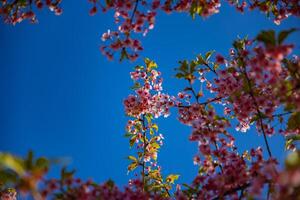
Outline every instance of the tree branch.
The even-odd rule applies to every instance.
[[[257,113],[259,118],[259,122],[261,129],[262,130],[265,143],[268,153],[269,157],[272,157],[272,155],[270,147],[268,143],[268,142],[264,128],[263,123],[263,116],[259,108],[259,106],[257,102],[253,93],[253,91],[252,87],[251,82],[247,74],[246,70],[247,69],[243,70],[243,72],[245,76],[247,83],[249,87],[249,94],[253,100],[253,102],[256,108]]]
[[[218,75],[215,69],[211,68],[208,64],[208,63],[205,62],[204,65],[212,72],[217,76],[218,76]]]
[[[133,20],[138,7],[139,1],[140,0],[136,0],[135,2],[135,6],[132,13],[130,20],[131,25]]]
[[[143,153],[142,168],[142,178],[143,186],[143,190],[145,190],[145,162],[144,158],[145,160],[146,148],[146,131],[144,130],[145,126],[145,116],[143,113],[142,118],[142,125],[143,139],[144,143],[143,148]]]

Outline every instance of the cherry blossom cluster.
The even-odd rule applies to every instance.
[[[159,130],[156,124],[154,123],[150,123],[146,126],[145,121],[143,126],[140,120],[129,120],[126,127],[126,132],[132,136],[130,140],[131,145],[132,147],[135,143],[136,144],[138,149],[143,149],[144,145],[144,137],[145,137],[142,133],[142,132],[147,130],[151,131],[151,134],[153,134],[155,130]],[[158,148],[162,146],[163,144],[164,136],[160,133],[152,137],[147,143],[152,144],[150,145],[146,145],[145,150],[143,157],[143,162],[151,162],[152,167],[156,167],[157,153]],[[151,166],[150,166],[146,168],[146,171],[151,171]],[[151,118],[149,114],[147,117],[149,122],[150,122],[152,118]]]
[[[163,199],[159,195],[151,194],[143,190],[143,186],[141,181],[137,179],[138,180],[131,180],[129,184],[122,190],[117,187],[112,181],[108,181],[102,184],[98,184],[90,180],[85,182],[77,178],[69,177],[64,179],[52,179],[48,180],[44,183],[45,187],[40,191],[42,199],[52,199],[57,198],[69,200],[73,199],[84,200],[109,199],[149,199],[153,198],[158,199]]]
[[[131,147],[135,145],[137,152],[137,156],[127,156],[131,163],[128,165],[128,172],[132,171],[138,167],[140,167],[140,171],[143,187],[146,191],[159,192],[164,197],[170,197],[169,189],[171,191],[171,186],[178,177],[178,175],[171,174],[164,178],[161,172],[161,168],[157,163],[158,151],[163,144],[164,137],[158,130],[158,125],[154,122],[154,118],[157,118],[161,116],[167,117],[169,114],[170,107],[174,106],[174,97],[162,93],[162,80],[160,77],[160,73],[155,69],[158,65],[149,59],[145,59],[145,66],[137,66],[134,71],[130,73],[131,77],[135,83],[133,89],[136,95],[131,95],[124,101],[125,111],[126,114],[134,119],[128,121],[126,128],[126,136],[130,138],[129,141]]]
[[[100,7],[102,11],[113,10],[115,21],[119,29],[113,31],[109,30],[102,35],[102,40],[108,42],[100,48],[101,52],[110,59],[113,59],[115,53],[120,51],[120,60],[126,58],[133,61],[138,57],[139,53],[143,48],[140,41],[132,37],[132,33],[142,34],[144,37],[150,30],[154,28],[156,15],[157,11],[163,11],[167,13],[178,12],[188,12],[194,19],[196,15],[204,18],[208,17],[219,12],[221,5],[220,0],[205,0],[201,1],[197,0],[181,0],[177,1],[165,0],[155,0],[149,1],[145,0],[125,1],[115,0],[109,1],[105,4],[101,4],[99,0],[89,0],[93,5],[89,13],[94,16]],[[299,1],[295,0],[289,1],[284,0],[278,1],[270,1],[252,0],[247,3],[244,1],[238,1],[228,0],[229,4],[234,5],[238,11],[244,12],[247,7],[250,10],[257,9],[268,15],[272,14],[274,17],[274,23],[279,24],[283,20],[292,15],[293,16],[300,17],[300,8]]]
[[[272,159],[265,161],[263,159],[261,147],[255,150],[252,149],[250,153],[246,152],[241,155],[239,155],[234,144],[234,138],[224,130],[225,126],[223,125],[219,128],[220,121],[215,119],[205,122],[202,121],[200,126],[193,126],[193,133],[190,139],[197,141],[198,139],[199,147],[199,151],[200,155],[194,158],[194,163],[200,165],[199,174],[192,183],[193,192],[188,190],[188,198],[196,197],[199,199],[216,199],[225,196],[229,199],[239,199],[238,195],[242,190],[246,197],[260,196],[264,185],[271,181],[275,181],[277,177],[276,174],[276,161]],[[182,194],[178,194],[182,198],[187,196]],[[214,116],[213,112],[209,115]],[[247,161],[248,158],[251,162]]]
[[[135,71],[131,73],[131,77],[135,82],[134,89],[135,87],[135,94],[130,96],[124,101],[125,109],[126,114],[133,117],[139,117],[145,114],[152,114],[156,118],[162,115],[165,117],[169,116],[170,109],[174,104],[173,97],[170,96],[161,92],[162,90],[162,78],[159,77],[161,73],[152,68],[148,68],[146,69],[142,67],[137,67]],[[146,63],[148,66],[151,65],[151,61],[146,60]]]
[[[203,16],[208,16],[212,14],[217,13],[220,6],[219,0],[193,2],[187,1],[178,1],[176,4],[169,0],[163,1],[158,0],[150,1],[141,0],[131,1],[124,1],[114,0],[109,2],[105,5],[99,5],[103,11],[114,10],[115,23],[118,25],[118,29],[114,31],[109,30],[102,35],[102,41],[109,41],[107,45],[105,45],[100,48],[103,54],[107,56],[109,59],[113,59],[113,56],[116,51],[121,51],[121,59],[127,58],[134,61],[138,56],[139,51],[143,50],[140,41],[131,37],[132,33],[140,33],[144,36],[152,29],[154,28],[156,14],[158,10],[162,10],[168,13],[175,11],[176,12],[187,12],[191,10],[195,13],[198,13]],[[94,15],[97,11],[97,6],[100,1],[94,0],[90,0],[94,5],[90,11],[90,15]],[[201,8],[201,14],[197,11]]]
[[[294,45],[288,45],[282,44],[284,39],[283,34],[288,31],[281,32],[278,37],[279,38],[276,42],[275,33],[271,31],[261,33],[257,38],[257,42],[246,40],[239,40],[235,42],[235,48],[230,50],[230,56],[228,60],[219,57],[216,61],[220,64],[226,64],[226,68],[218,72],[218,76],[215,80],[215,87],[212,91],[216,92],[218,97],[227,97],[227,112],[233,111],[236,117],[240,122],[237,129],[245,132],[249,127],[252,122],[257,121],[257,125],[258,129],[268,135],[274,134],[274,128],[268,123],[264,123],[265,119],[273,120],[276,115],[275,111],[284,106],[289,102],[293,102],[293,110],[297,111],[298,109],[299,90],[295,87],[300,81],[296,78],[292,78],[294,73],[291,68],[291,66],[287,66],[288,61],[287,57],[292,51]],[[283,92],[288,95],[283,95]]]
[[[278,1],[258,0],[252,0],[248,1],[248,3],[244,0],[240,1],[232,0],[228,0],[229,3],[236,6],[237,10],[243,13],[245,9],[248,5],[249,10],[252,10],[257,9],[264,13],[268,15],[272,14],[274,17],[274,21],[278,26],[281,22],[281,21],[287,18],[292,15],[295,16],[299,17],[300,15],[300,5],[298,0],[282,0]]]
[[[185,193],[181,192],[177,192],[177,198],[190,199],[190,198],[205,199],[216,199],[224,197],[230,199],[239,199],[239,195],[244,198],[249,197],[256,197],[261,196],[264,185],[275,181],[277,177],[276,163],[275,159],[263,160],[262,148],[252,149],[250,153],[246,152],[240,155],[237,150],[234,144],[234,137],[226,131],[230,126],[229,120],[223,117],[217,115],[211,104],[207,103],[197,103],[186,106],[179,105],[179,120],[183,123],[192,126],[192,134],[189,140],[198,142],[199,154],[194,157],[194,164],[199,165],[199,173],[194,180],[191,186]]]
[[[199,153],[194,158],[194,164],[199,165],[199,173],[192,184],[185,190],[177,192],[178,199],[189,199],[194,198],[203,199],[243,199],[260,197],[266,193],[264,188],[268,188],[268,196],[272,196],[272,199],[281,199],[285,196],[296,195],[295,188],[288,192],[287,183],[282,184],[279,180],[283,179],[291,173],[298,174],[297,170],[289,173],[277,171],[278,163],[272,156],[266,135],[272,135],[277,132],[288,135],[286,145],[288,149],[297,149],[293,142],[299,140],[299,129],[300,115],[297,101],[299,97],[299,60],[297,56],[291,59],[289,57],[294,45],[283,44],[286,38],[294,29],[283,31],[276,35],[274,31],[262,31],[255,40],[241,39],[234,42],[234,48],[230,50],[230,55],[228,59],[220,55],[216,56],[216,62],[209,61],[213,52],[207,52],[204,56],[200,55],[194,60],[181,62],[177,70],[176,78],[185,79],[190,85],[178,94],[179,103],[175,104],[178,109],[180,122],[192,127],[192,133],[190,140],[198,142]],[[249,129],[252,123],[256,124],[257,130],[263,134],[269,159],[263,159],[262,148],[253,149],[249,152],[239,153],[234,143],[234,136],[227,131],[234,124],[232,119],[237,119],[238,123],[237,130],[245,132]],[[276,129],[274,124],[279,123],[283,124],[287,119],[286,130]],[[276,192],[270,192],[276,189],[285,191],[282,196]],[[225,109],[222,116],[214,110],[221,110]],[[294,183],[298,184],[299,178],[295,177]],[[191,103],[191,96],[196,102]],[[213,81],[210,80],[213,75],[215,77]]]
[[[264,185],[277,180],[278,175],[276,168],[276,161],[271,159],[267,160],[263,160],[262,155],[262,151],[260,148],[251,150],[251,153],[245,152],[242,156],[233,151],[228,151],[221,147],[219,151],[215,150],[213,154],[220,159],[212,161],[212,158],[208,158],[204,160],[199,171],[199,173],[194,180],[191,186],[192,190],[187,190],[188,198],[195,197],[199,199],[218,199],[222,198],[227,199],[244,199],[258,197],[262,195]],[[178,195],[182,195],[182,193]]]
[[[225,117],[231,113],[237,116],[243,114],[236,109],[231,112],[230,106],[236,102],[242,104],[239,100],[231,97],[237,92],[244,93],[248,98],[243,102],[247,105],[247,100],[251,102],[253,101],[249,88],[246,91],[244,85],[248,83],[241,67],[234,67],[233,62],[225,60],[221,55],[216,56],[218,65],[226,64],[227,71],[223,69],[217,70],[218,66],[216,64],[213,69],[209,65],[213,63],[209,61],[210,53],[204,57],[198,56],[196,60],[190,63],[182,62],[177,77],[186,79],[190,85],[182,92],[178,93],[177,100],[174,99],[174,107],[178,107],[179,121],[187,125],[192,127],[192,134],[189,140],[198,142],[198,147],[199,153],[194,158],[194,163],[199,165],[199,173],[191,184],[188,189],[182,191],[178,189],[176,193],[176,199],[216,199],[221,198],[230,199],[253,198],[262,196],[264,193],[264,188],[268,187],[270,191],[274,188],[284,188],[276,181],[282,176],[277,167],[278,163],[274,158],[264,159],[261,148],[253,149],[249,152],[239,153],[234,143],[234,137],[227,130],[231,125],[231,121]],[[217,96],[212,98],[206,98],[206,102],[198,102],[204,97],[202,92],[197,93],[194,86],[198,77],[192,73],[198,73],[200,83],[206,82],[206,88]],[[268,106],[272,107],[268,103],[264,104],[263,99],[258,98],[260,112],[265,113],[263,117],[275,117],[272,115],[267,115]],[[212,71],[218,76],[215,80],[219,85],[212,87],[210,82],[203,74]],[[215,103],[224,106],[224,116],[218,115],[214,108]],[[270,56],[270,63],[281,62],[289,54],[291,50],[284,50],[284,55],[279,62]],[[249,115],[257,115],[257,105],[250,104]],[[146,76],[142,73],[135,72],[131,74],[132,78],[137,80],[141,77]],[[137,125],[130,121],[126,129],[135,130]],[[268,80],[253,80],[247,76],[254,85]],[[271,68],[266,73],[278,76],[280,75]],[[239,49],[229,51],[232,57],[236,56]],[[276,194],[272,193],[273,199],[279,199]],[[206,67],[198,69],[198,65],[203,65]],[[243,67],[247,70],[251,70],[251,64],[250,67]],[[197,101],[191,104],[192,97]],[[244,56],[250,56],[250,53],[244,53]],[[269,134],[267,127],[265,127],[266,134]],[[246,65],[250,62],[250,58],[247,59]],[[223,89],[225,92],[220,91],[219,88]],[[281,101],[278,100],[277,107]],[[226,82],[221,86],[222,81]],[[257,56],[255,52],[253,58]],[[251,85],[248,87],[255,87]]]
[[[282,171],[276,171],[277,162],[273,159],[263,160],[262,149],[260,148],[254,149],[241,155],[234,152],[223,151],[221,147],[219,152],[215,152],[214,155],[220,154],[218,162],[216,162],[207,170],[202,167],[188,190],[181,190],[178,186],[175,195],[175,199],[246,199],[259,197],[263,192],[264,185],[269,185],[272,189],[271,198],[276,200],[285,199],[293,199],[299,196],[299,192],[297,189],[300,185],[300,173],[299,169],[300,157],[300,152],[296,151],[288,156],[286,162],[286,169]],[[123,189],[119,189],[111,180],[101,184],[96,183],[92,180],[84,181],[74,177],[74,171],[68,171],[63,167],[60,179],[51,179],[41,178],[39,184],[36,183],[32,185],[31,189],[22,190],[23,195],[31,193],[35,199],[80,199],[78,200],[115,199],[171,199],[170,197],[160,194],[162,193],[145,190],[142,181],[138,179],[130,180],[128,185]],[[12,200],[16,200],[16,189],[20,191],[19,184],[12,185],[17,189],[10,188],[1,190],[0,195],[1,199]],[[169,180],[175,177],[170,176]],[[4,173],[3,168],[0,173]]]
[[[111,180],[103,184],[97,184],[92,181],[83,181],[73,177],[73,173],[62,169],[61,178],[48,180],[45,176],[49,166],[49,160],[42,158],[34,159],[31,151],[25,159],[8,154],[0,153],[0,193],[1,199],[12,200],[16,199],[16,190],[2,188],[13,185],[20,194],[31,194],[34,199],[78,199],[83,200],[106,199],[174,199],[251,199],[266,196],[275,200],[288,199],[295,199],[299,197],[300,177],[300,153],[297,149],[297,143],[300,139],[300,60],[298,56],[292,56],[293,45],[284,43],[287,36],[297,30],[291,29],[276,34],[274,30],[262,31],[254,40],[239,39],[234,42],[228,56],[216,55],[214,63],[212,60],[213,50],[190,61],[182,61],[177,69],[176,78],[186,80],[188,84],[176,97],[163,93],[162,84],[163,80],[155,62],[145,58],[145,66],[137,66],[130,76],[134,82],[133,93],[124,100],[125,114],[131,118],[126,125],[126,135],[129,139],[130,146],[135,148],[137,154],[128,156],[128,172],[138,169],[134,179],[123,189],[119,189]],[[103,4],[98,0],[89,0],[93,6],[90,11],[90,15],[95,15],[100,8],[103,12],[112,10],[118,29],[113,31],[109,30],[101,36],[106,45],[100,49],[109,59],[113,59],[115,52],[120,52],[121,60],[125,58],[135,60],[142,49],[141,42],[131,36],[135,33],[146,35],[148,31],[154,28],[156,13],[161,10],[167,13],[176,12],[189,12],[193,18],[197,15],[205,17],[218,13],[221,5],[219,0],[155,0],[151,1],[143,0],[108,0]],[[158,153],[165,140],[154,120],[160,116],[168,117],[171,108],[177,109],[178,119],[183,124],[191,127],[190,141],[198,142],[197,153],[193,160],[199,171],[191,184],[184,184],[185,189],[178,188],[173,196],[171,187],[180,176],[175,174],[163,176],[161,167],[157,162]],[[59,7],[60,0],[1,0],[0,14],[6,22],[15,24],[25,19],[35,22],[36,18],[33,9],[46,6],[58,15],[62,13]],[[276,25],[291,15],[300,17],[299,0],[286,0],[274,1],[264,0],[236,1],[227,1],[243,13],[246,8],[259,10],[273,16]],[[256,125],[256,131],[263,136],[268,157],[264,159],[263,148],[255,146],[248,151],[239,152],[235,142],[233,126],[236,126],[236,131],[246,132],[252,125]],[[285,169],[281,170],[279,164],[272,154],[267,137],[280,132],[286,139],[286,149],[295,151],[286,158]]]
[[[113,10],[114,12],[115,23],[118,25],[118,29],[113,31],[109,30],[101,36],[102,41],[107,41],[107,45],[101,46],[100,51],[109,59],[113,59],[114,53],[116,52],[120,52],[120,60],[126,58],[134,61],[138,56],[139,51],[143,50],[143,48],[140,41],[132,38],[132,33],[142,34],[144,36],[152,29],[154,28],[156,13],[161,10],[167,13],[176,12],[191,12],[193,15],[198,14],[201,16],[206,17],[219,12],[220,3],[219,0],[201,1],[189,1],[183,0],[175,2],[168,0],[162,1],[158,0],[150,1],[143,0],[129,1],[112,0],[105,5],[100,4],[102,11]],[[97,7],[100,1],[94,0],[90,0],[94,6],[90,9],[90,14],[93,15],[98,11]]]
[[[162,11],[167,13],[178,12],[184,12],[188,13],[194,18],[198,15],[204,18],[208,17],[219,12],[221,5],[220,0],[181,0],[177,1],[165,0],[112,0],[102,2],[99,0],[89,0],[93,7],[89,10],[90,15],[95,15],[100,9],[103,13],[112,10],[114,14],[114,19],[118,29],[109,30],[102,35],[101,40],[106,43],[100,47],[101,52],[110,60],[114,59],[114,54],[120,52],[120,60],[127,59],[133,61],[137,59],[141,50],[143,50],[140,40],[134,37],[133,34],[142,34],[144,37],[150,30],[154,28],[156,16],[158,11]],[[34,7],[40,9],[45,6],[58,15],[62,14],[62,10],[59,6],[61,0],[0,0],[0,14],[6,23],[16,24],[28,18],[32,23],[37,21]],[[228,0],[229,4],[233,5],[242,13],[248,6],[249,10],[258,9],[268,15],[272,14],[274,17],[274,23],[279,24],[283,20],[290,16],[300,17],[300,6],[298,0],[282,0],[278,1],[258,0],[252,0],[247,3],[244,1]]]
[[[24,20],[31,20],[29,21],[36,24],[37,20],[35,12],[35,8],[40,9],[44,8],[42,7],[47,7],[57,15],[61,15],[62,14],[62,10],[59,6],[61,0],[1,0],[0,3],[0,14],[6,23],[12,24],[14,25],[23,21]]]
[[[168,199],[163,197],[161,193],[156,194],[152,192],[146,191],[142,182],[140,179],[134,179],[129,181],[128,185],[121,189],[116,186],[113,181],[110,180],[102,184],[99,184],[91,180],[84,181],[74,176],[74,170],[70,171],[65,168],[62,168],[60,178],[48,178],[46,174],[48,170],[50,161],[43,157],[35,158],[30,151],[27,157],[23,158],[9,154],[0,153],[0,172],[1,176],[0,185],[0,200],[16,200],[18,196],[23,198],[43,200],[50,199],[63,199],[67,200],[76,199],[80,200],[115,199],[158,199],[156,200],[164,199]]]

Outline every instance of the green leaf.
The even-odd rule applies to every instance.
[[[124,137],[131,137],[132,135],[132,133],[128,132],[124,134]]]
[[[135,67],[135,70],[144,70],[144,66],[141,66],[139,65]]]
[[[197,65],[197,61],[193,60],[192,60],[190,64],[190,69],[189,73],[193,74],[195,71]]]
[[[157,151],[155,150],[160,148],[160,145],[158,143],[154,142],[150,144],[148,145],[150,145],[155,149],[152,151]]]
[[[235,40],[233,43],[234,48],[237,50],[244,50],[245,48],[245,40],[243,39],[238,39],[239,40]]]
[[[193,189],[194,191],[194,188],[189,185],[185,183],[184,183],[181,185],[189,189]]]
[[[136,82],[135,82],[133,86],[130,88],[134,90],[141,88],[141,87],[140,83]]]
[[[284,109],[286,111],[292,111],[295,107],[295,105],[291,103],[287,103]]]
[[[215,71],[219,68],[219,65],[216,63],[214,63],[213,68]]]
[[[270,46],[274,46],[276,45],[276,41],[275,32],[274,30],[269,30],[265,31],[261,31],[256,38],[256,40],[257,40],[264,43],[267,46],[272,45]]]
[[[133,156],[128,156],[127,158],[130,160],[137,162],[137,158],[136,158]]]
[[[63,167],[61,171],[61,179],[63,180],[72,178],[75,172],[75,170],[68,171],[66,167]]]
[[[300,124],[300,112],[295,112],[297,113],[293,113],[290,117],[287,124],[288,128],[288,130],[293,130],[297,128],[299,128]]]
[[[108,179],[110,180],[107,180],[105,185],[107,185],[111,188],[113,188],[115,185],[114,181],[112,179]]]
[[[300,141],[300,135],[290,135],[286,137],[285,146],[286,151],[288,149],[289,149],[290,146],[295,142]]]
[[[196,1],[192,1],[192,4],[190,8],[189,12],[193,19],[194,19],[196,15],[197,13],[200,17],[203,10],[203,6],[202,5],[197,3]]]
[[[149,70],[150,70],[154,68],[157,68],[157,64],[153,61],[148,58],[145,58],[144,61],[146,65],[148,71]]]
[[[25,161],[25,163],[26,169],[30,169],[28,170],[32,169],[33,165],[33,156],[34,158],[33,153],[32,151],[29,151],[27,155],[27,157]]]
[[[206,64],[206,62],[202,56],[201,54],[197,56],[198,65],[199,64],[201,65]]]
[[[252,117],[250,121],[250,123],[254,122],[259,120],[259,116],[257,115],[256,115]]]
[[[186,76],[182,73],[178,73],[174,76],[179,79],[180,79],[185,77]]]
[[[198,172],[200,175],[204,174],[205,172],[205,170],[203,166],[200,166]]]
[[[294,139],[287,139],[285,142],[285,151],[286,149],[287,151],[290,146],[291,144],[292,146],[293,140]]]
[[[162,184],[156,183],[158,182],[153,182],[153,183],[149,185],[150,192],[151,191],[161,191],[163,189],[164,185]],[[161,195],[163,195],[162,193]]]
[[[129,59],[128,54],[125,48],[123,48],[121,52],[120,61],[125,60],[123,59],[128,59],[128,57]]]
[[[244,92],[247,93],[249,93],[251,91],[251,87],[250,87],[246,78],[247,77],[243,77],[243,87],[242,87]]]
[[[161,176],[159,171],[157,170],[153,170],[151,171],[150,171],[148,176],[152,179],[159,180],[161,180]]]
[[[130,143],[130,147],[132,147],[134,144],[136,140],[137,136],[138,135],[134,135],[134,137],[133,135],[129,142]]]
[[[128,167],[128,171],[132,171],[133,170],[138,166],[138,162],[132,162]]]
[[[9,183],[13,183],[17,181],[17,179],[18,175],[15,172],[6,170],[5,171],[1,170],[0,171],[0,187],[2,182],[4,184]]]
[[[152,119],[153,119],[152,115],[150,114],[146,114],[145,117],[147,121],[148,124],[150,124]]]
[[[17,3],[24,7],[27,5],[27,1],[25,0],[20,0],[18,1],[17,2]]]
[[[2,168],[6,169],[6,168],[10,169],[14,171],[19,175],[21,175],[21,176],[25,174],[25,172],[23,160],[14,156],[10,154],[2,153],[0,153],[0,168]]]
[[[181,64],[179,68],[178,69],[183,72],[188,73],[188,68],[189,64],[187,60],[182,61],[178,62]]]
[[[290,169],[299,169],[300,165],[300,153],[299,151],[295,151],[288,155],[285,163],[287,168]]]
[[[156,131],[157,133],[158,129],[158,125],[154,123],[155,124],[152,124],[151,128],[154,128]]]
[[[208,61],[211,56],[215,51],[213,49],[212,51],[208,51],[205,55],[205,57],[206,63]]]
[[[151,127],[150,129],[150,135],[153,135],[154,133],[153,129]]]
[[[113,0],[105,0],[107,6],[111,5],[112,1]]]
[[[280,32],[278,36],[278,40],[277,38],[278,41],[278,44],[282,44],[285,39],[292,33],[296,31],[298,29],[292,28],[291,29],[283,31]]]
[[[294,141],[300,141],[300,135],[291,135],[286,137],[288,138],[286,139],[290,139]]]
[[[232,73],[236,71],[237,70],[233,67],[228,67],[227,70],[228,72]]]
[[[166,178],[166,182],[169,183],[173,184],[175,180],[177,180],[179,177],[179,175],[171,174]]]
[[[36,160],[36,165],[37,167],[42,169],[50,167],[49,166],[49,160],[43,157],[39,158]]]

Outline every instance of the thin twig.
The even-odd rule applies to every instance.
[[[294,113],[290,111],[288,112],[281,113],[279,114],[275,114],[271,116],[273,117],[279,117],[283,116]],[[268,117],[263,117],[266,118]]]
[[[142,115],[142,125],[143,139],[144,143],[143,150],[143,154],[142,169],[142,178],[143,186],[143,190],[145,190],[145,162],[146,146],[146,131],[144,130],[145,126],[145,115]]]
[[[219,151],[219,148],[215,140],[214,143],[214,144],[217,151]],[[221,171],[222,174],[223,172],[223,168],[221,164],[218,165]]]
[[[130,20],[131,25],[133,20],[133,19],[137,10],[139,2],[139,0],[136,0],[135,2],[135,6],[132,13]]]
[[[225,97],[217,97],[212,99],[211,99],[205,102],[201,102],[197,104],[199,105],[206,105],[213,102],[218,101],[224,98]],[[188,105],[175,105],[175,107],[184,108],[188,108],[192,106]]]
[[[198,104],[199,99],[199,96],[198,96],[193,88],[191,81],[189,79],[188,83],[189,81],[189,85],[191,89],[192,93],[195,98]]]
[[[244,195],[244,187],[241,191],[239,198],[239,200],[243,200],[242,199]]]
[[[206,63],[203,64],[212,72],[217,76],[218,76],[218,75],[215,69],[212,68]]]
[[[268,153],[269,157],[272,157],[272,155],[270,147],[268,143],[268,142],[264,128],[263,123],[263,116],[259,108],[258,102],[257,104],[254,94],[253,93],[253,92],[250,79],[249,78],[245,69],[243,72],[245,76],[250,91],[249,92],[250,95],[253,100],[253,102],[256,108],[257,113],[259,118],[259,122],[261,129],[262,130],[264,139]]]

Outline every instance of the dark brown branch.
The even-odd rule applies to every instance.
[[[196,94],[195,90],[193,88],[191,81],[189,79],[188,83],[189,81],[190,90],[191,88],[192,93],[194,96],[198,104],[199,98],[198,94]]]
[[[144,130],[145,126],[145,115],[143,115],[142,118],[142,125],[143,139],[144,143],[143,150],[142,170],[142,176],[143,190],[145,190],[145,160],[144,162],[146,151],[146,131]]]
[[[219,151],[219,148],[216,141],[214,141],[214,145],[217,151]],[[218,164],[219,167],[221,171],[222,174],[223,172],[223,168],[221,164]],[[209,129],[209,126],[208,127]]]
[[[224,98],[225,97],[217,97],[212,99],[211,99],[205,102],[203,102],[197,103],[200,105],[206,105],[213,102],[218,101]],[[175,107],[184,108],[188,108],[192,106],[188,105],[175,105]]]
[[[130,20],[131,25],[133,20],[138,7],[139,1],[140,0],[136,0],[135,2],[135,6],[132,13]]]
[[[239,195],[239,200],[243,200],[242,199],[244,196],[244,189],[241,189],[240,196]]]
[[[294,113],[290,111],[291,112],[288,112],[277,114],[272,115],[272,117],[279,117],[283,116]],[[265,116],[264,118],[266,118]]]
[[[212,72],[217,76],[218,76],[218,75],[215,69],[212,68],[206,63],[203,64]]]
[[[249,94],[253,100],[254,105],[255,105],[259,120],[259,122],[261,129],[262,130],[264,139],[268,153],[269,157],[272,157],[272,155],[267,139],[263,124],[263,116],[259,108],[259,106],[257,102],[253,93],[252,85],[247,73],[245,69],[243,72],[245,76],[247,83],[249,87]]]

